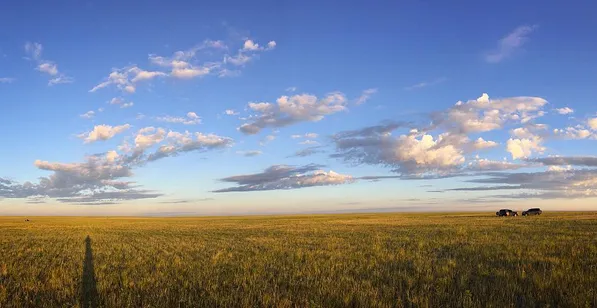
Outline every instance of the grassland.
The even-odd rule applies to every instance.
[[[539,217],[499,218],[486,214],[380,214],[201,218],[49,218],[34,217],[27,223],[20,217],[0,217],[0,307],[89,307],[252,307],[256,306],[301,307],[589,307],[597,307],[597,213],[549,213]]]

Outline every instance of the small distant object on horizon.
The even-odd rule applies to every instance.
[[[496,211],[496,216],[500,217],[507,216],[518,216],[518,213],[509,209],[502,209],[497,212]]]
[[[525,211],[523,211],[522,214],[524,216],[536,215],[540,215],[542,214],[542,210],[539,208],[532,208]]]
[[[30,220],[29,219],[25,219],[25,222],[29,222]]]

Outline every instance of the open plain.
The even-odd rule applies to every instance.
[[[222,307],[274,306],[327,307],[351,306],[370,307],[508,307],[525,306],[558,307],[596,307],[597,300],[597,213],[559,212],[533,217],[495,217],[493,213],[365,214],[290,216],[211,217],[199,218],[51,217],[0,217],[0,307],[195,307],[199,306]]]

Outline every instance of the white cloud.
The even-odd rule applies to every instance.
[[[510,138],[507,142],[507,151],[511,154],[513,159],[526,158],[531,156],[534,152],[543,153],[546,149],[545,147],[541,146],[542,138],[536,136],[532,138],[514,139]]]
[[[143,150],[148,148],[163,141],[166,136],[166,131],[162,128],[146,127],[139,130],[136,136],[134,141],[136,150]]]
[[[370,88],[372,89],[367,89],[363,91],[361,95],[355,102],[356,105],[360,105],[368,101],[373,94],[377,93],[378,90],[375,88]]]
[[[499,99],[490,99],[486,92],[483,95],[477,99],[466,102],[458,102],[451,108],[446,111],[438,112],[434,115],[434,121],[435,125],[444,127],[449,130],[464,133],[492,131],[503,128],[507,123],[524,123],[544,115],[541,109],[548,103],[543,98],[535,97],[514,97]]]
[[[386,125],[365,128],[361,130],[344,132],[337,134],[333,137],[336,145],[337,153],[333,157],[342,158],[346,161],[352,162],[396,167],[395,171],[405,175],[413,174],[422,175],[431,173],[446,174],[458,169],[465,160],[463,147],[468,143],[468,138],[458,135],[452,135],[448,133],[440,134],[436,139],[432,135],[424,134],[419,136],[410,134],[393,137],[390,132],[403,124],[391,123]]]
[[[225,114],[228,115],[232,116],[240,114],[236,111],[231,109],[227,109],[226,111],[225,109]]]
[[[251,51],[260,50],[261,48],[258,44],[253,42],[252,40],[246,40],[244,43],[244,45],[243,50],[247,50]]]
[[[565,108],[558,108],[554,110],[561,115],[565,115],[574,113],[574,110],[568,107],[563,107]]]
[[[49,80],[48,85],[51,86],[58,84],[66,84],[73,83],[74,81],[74,79],[70,77],[64,75],[60,75],[58,76],[53,78]]]
[[[597,131],[597,117],[589,119],[587,123],[588,123],[588,125],[592,130]]]
[[[133,106],[135,104],[132,102],[126,102],[126,100],[124,98],[120,97],[115,97],[110,100],[109,104],[114,105],[119,105],[121,109],[122,108],[128,108]]]
[[[11,83],[15,81],[15,80],[16,79],[7,77],[4,77],[0,78],[0,83]]]
[[[133,67],[130,72],[134,74],[137,74],[130,80],[134,83],[140,81],[146,80],[150,80],[154,78],[162,76],[166,76],[166,74],[162,72],[154,71],[148,71],[142,70],[136,67]]]
[[[95,116],[95,112],[93,111],[89,111],[85,113],[80,115],[81,118],[90,119],[94,117]]]
[[[199,124],[201,123],[201,119],[196,113],[192,112],[188,112],[186,116],[187,117],[176,117],[170,116],[156,117],[156,120],[164,122],[175,123],[187,125],[194,125]]]
[[[238,75],[240,71],[228,69],[225,64],[229,63],[236,65],[243,65],[255,56],[257,51],[268,50],[272,48],[262,48],[253,42],[247,44],[247,47],[253,50],[248,50],[240,49],[237,56],[222,55],[221,60],[213,61],[200,61],[201,52],[209,50],[209,54],[205,52],[208,56],[214,52],[220,52],[229,48],[221,41],[204,40],[204,42],[189,49],[175,52],[169,57],[162,56],[151,54],[147,57],[150,63],[161,68],[155,71],[144,70],[136,66],[130,66],[118,69],[114,69],[105,80],[93,87],[89,92],[94,92],[105,87],[114,86],[124,92],[135,93],[138,83],[145,80],[150,80],[159,77],[167,77],[179,79],[190,79],[210,75],[217,75],[221,77]],[[250,52],[250,55],[246,55],[245,52]],[[254,50],[255,46],[259,49]]]
[[[475,150],[479,150],[491,148],[495,147],[499,144],[493,141],[487,141],[485,140],[481,137],[480,137],[472,143]]]
[[[246,134],[255,134],[260,132],[263,128],[270,127],[282,127],[294,124],[300,122],[314,122],[319,121],[328,115],[346,110],[346,104],[347,100],[343,93],[333,92],[322,98],[318,98],[313,95],[305,94],[290,96],[282,96],[276,100],[276,104],[268,103],[249,103],[250,109],[259,113],[251,122],[242,125],[237,129]]]
[[[31,58],[33,60],[37,62],[37,66],[36,69],[41,72],[45,73],[53,77],[49,80],[48,85],[51,86],[59,84],[65,84],[74,82],[74,78],[70,77],[59,72],[58,67],[54,62],[42,59],[41,54],[42,56],[43,47],[41,44],[28,42],[25,45],[25,51]]]
[[[89,132],[78,135],[79,138],[84,139],[84,143],[92,143],[98,141],[103,141],[108,140],[114,137],[114,136],[123,132],[130,128],[130,124],[126,124],[118,126],[103,125],[99,125],[95,126],[93,130]]]
[[[297,91],[297,87],[293,87],[295,86],[286,88],[286,91],[289,92],[295,92]]]
[[[579,126],[575,127],[568,127],[564,129],[554,129],[553,132],[555,136],[559,137],[563,137],[567,139],[580,139],[595,138],[597,137],[594,133],[582,126]]]
[[[119,158],[119,154],[115,151],[111,150],[106,153],[106,160],[109,162],[113,162]]]
[[[57,65],[53,63],[49,62],[45,62],[40,64],[39,64],[37,69],[42,72],[46,73],[53,76],[57,75],[58,73]]]
[[[511,56],[518,50],[528,41],[528,37],[538,26],[520,26],[499,41],[497,49],[491,52],[486,55],[485,60],[489,63],[497,63]]]

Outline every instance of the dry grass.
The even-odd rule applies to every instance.
[[[551,213],[537,217],[495,218],[490,214],[451,214],[381,214],[202,218],[32,218],[29,223],[18,217],[0,217],[0,307],[55,307],[78,306],[123,307],[225,307],[272,306],[331,307],[348,306],[371,307],[548,307],[597,307],[597,213]]]

